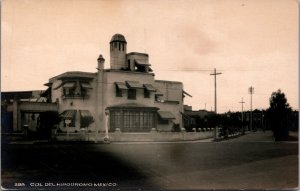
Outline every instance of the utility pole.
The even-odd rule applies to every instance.
[[[241,114],[242,118],[242,134],[246,133],[245,132],[244,127],[243,112],[243,105],[245,102],[244,103],[243,98],[242,96],[242,101],[238,103],[241,103],[242,105],[242,116]]]
[[[252,94],[254,94],[254,87],[250,86],[249,90],[250,98],[250,130],[254,130],[252,128]]]
[[[215,95],[214,100],[215,104],[214,102],[215,110],[215,114],[217,114],[217,87],[216,80],[216,76],[221,74],[223,73],[218,73],[217,74],[216,69],[215,67],[214,71],[215,72],[209,75],[214,75],[214,91]],[[215,127],[214,138],[215,140],[217,137],[217,127]]]
[[[217,87],[216,80],[216,76],[221,74],[223,73],[216,73],[216,69],[215,67],[214,71],[215,72],[209,75],[214,75],[214,91],[215,95],[214,100],[215,104],[214,102],[215,106],[214,104],[215,108],[215,112],[217,115]]]

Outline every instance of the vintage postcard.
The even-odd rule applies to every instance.
[[[197,0],[113,0],[1,0],[1,190],[220,190],[296,190],[298,186],[298,166],[299,56],[299,21],[298,2],[294,0],[225,0],[219,1]]]

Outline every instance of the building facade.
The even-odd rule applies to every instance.
[[[103,132],[107,131],[112,132],[118,131],[123,132],[149,132],[154,130],[160,132],[180,131],[183,127],[182,117],[183,107],[183,100],[184,94],[182,82],[157,80],[150,66],[148,54],[135,52],[127,53],[127,42],[124,36],[120,34],[115,34],[110,41],[110,69],[104,69],[105,60],[101,54],[97,60],[97,72],[93,73],[73,71],[63,73],[50,79],[46,86],[48,86],[48,98],[51,103],[57,103],[58,107],[58,111],[62,120],[58,126],[58,132],[78,132],[85,129],[89,132]]]

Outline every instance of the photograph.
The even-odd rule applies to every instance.
[[[299,148],[298,144],[299,116],[299,3],[295,0],[7,0],[1,0],[1,190],[64,190],[159,190],[299,190]]]

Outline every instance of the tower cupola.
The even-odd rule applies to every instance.
[[[110,43],[110,63],[111,69],[125,69],[127,68],[126,61],[127,43],[124,36],[121,34],[116,34],[112,36]]]
[[[98,62],[98,68],[96,69],[100,70],[103,70],[104,68],[104,64],[105,60],[101,54],[100,54],[97,60]]]

